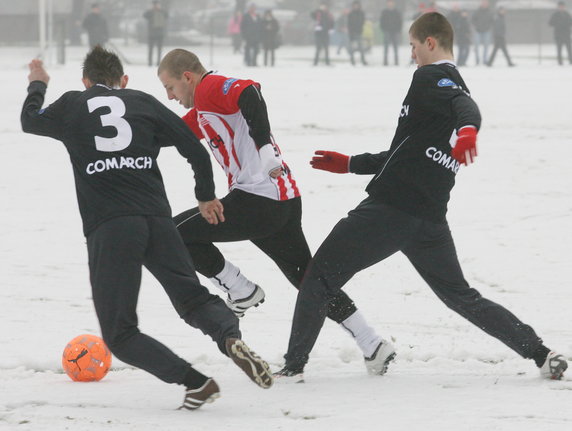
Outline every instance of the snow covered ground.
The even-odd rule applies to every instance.
[[[222,398],[196,412],[175,411],[182,399],[182,388],[162,382],[115,360],[112,371],[100,383],[74,383],[61,371],[60,356],[68,340],[81,333],[99,333],[89,289],[87,259],[68,157],[61,143],[21,133],[19,115],[27,84],[27,62],[37,54],[35,49],[1,47],[0,72],[3,99],[0,108],[0,429],[13,430],[300,430],[498,430],[531,431],[565,430],[572,428],[572,371],[564,381],[542,381],[535,366],[453,313],[438,301],[402,255],[397,255],[357,275],[345,288],[378,331],[393,340],[399,355],[384,377],[368,377],[358,348],[347,334],[330,322],[325,325],[306,370],[305,385],[276,385],[266,392],[253,385],[207,338],[179,320],[158,283],[146,273],[139,302],[140,329],[164,342],[206,374],[214,376],[222,388]],[[537,64],[537,47],[510,47],[518,67],[509,69],[501,57],[493,68],[468,67],[462,73],[484,115],[477,164],[460,170],[450,203],[449,220],[467,280],[484,295],[504,305],[536,329],[548,346],[572,359],[572,329],[570,292],[572,239],[572,176],[569,170],[572,157],[572,68],[556,66],[552,58]],[[380,47],[370,56],[371,67],[351,67],[344,56],[333,55],[335,67],[311,67],[312,48],[280,48],[277,68],[246,69],[227,47],[218,47],[212,58],[207,46],[196,48],[206,65],[228,75],[259,80],[268,104],[273,132],[302,189],[304,206],[304,229],[314,251],[335,223],[363,198],[368,177],[332,174],[312,170],[308,163],[315,149],[327,149],[353,154],[387,149],[414,69],[410,66],[382,68]],[[287,341],[296,293],[270,260],[249,243],[222,244],[226,256],[266,289],[267,301],[240,321],[245,341],[278,370]],[[165,149],[159,159],[174,213],[194,205],[192,172],[175,150]],[[153,68],[145,67],[145,46],[122,48],[134,65],[126,65],[132,88],[147,90],[178,113],[184,112],[176,103],[168,101]],[[81,88],[80,65],[85,50],[72,48],[66,66],[52,66],[47,101],[54,101],[64,90]],[[214,166],[219,197],[226,193],[222,170]]]

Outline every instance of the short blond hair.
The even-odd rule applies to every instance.
[[[199,74],[204,74],[206,70],[201,63],[198,57],[193,53],[184,49],[174,49],[165,55],[163,59],[162,59],[158,68],[158,75],[166,71],[174,78],[179,79],[185,71],[193,72]]]

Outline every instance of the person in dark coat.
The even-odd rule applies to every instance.
[[[148,26],[148,65],[152,66],[152,60],[154,47],[157,47],[157,59],[156,64],[158,65],[161,59],[161,54],[164,37],[166,30],[168,15],[166,11],[162,7],[160,1],[154,0],[152,3],[152,7],[144,13],[143,17],[147,20]]]
[[[360,2],[356,0],[352,4],[352,8],[347,17],[347,24],[349,39],[349,45],[350,47],[349,52],[352,65],[355,65],[354,52],[357,51],[360,53],[361,61],[362,65],[367,65],[365,58],[362,40],[362,37],[365,20],[365,15]]]
[[[262,41],[264,53],[264,66],[275,66],[275,51],[279,46],[280,42],[279,39],[280,25],[277,19],[273,15],[272,10],[266,10],[263,16],[262,23]]]
[[[471,19],[475,32],[475,48],[476,64],[482,63],[486,65],[488,58],[488,49],[491,42],[493,21],[494,21],[494,15],[489,3],[489,0],[482,0],[480,6],[473,14]],[[482,46],[482,57],[479,56],[479,46]]]
[[[95,3],[91,7],[91,12],[87,15],[83,21],[82,26],[86,31],[88,35],[88,42],[91,50],[98,45],[103,47],[109,38],[108,33],[108,28],[106,19],[102,16],[99,4]]]
[[[247,11],[242,18],[241,27],[241,31],[242,37],[245,43],[244,50],[244,60],[246,66],[257,66],[257,59],[260,48],[260,44],[262,35],[262,30],[261,19],[256,10],[256,5],[252,3],[249,6]]]
[[[487,63],[488,66],[492,66],[497,52],[500,49],[503,53],[506,59],[509,66],[514,66],[507,49],[506,42],[506,34],[505,11],[504,7],[500,6],[498,9],[494,19],[493,28],[493,33],[494,47],[490,57]]]
[[[398,47],[399,45],[403,19],[400,11],[396,9],[394,0],[388,0],[386,4],[386,8],[382,10],[380,18],[380,26],[383,33],[384,51],[384,57],[383,64],[388,66],[388,53],[390,46],[393,48],[394,54],[394,62],[397,66],[399,62],[398,57]]]
[[[469,54],[471,42],[471,25],[469,19],[468,12],[465,10],[460,8],[458,4],[455,4],[449,16],[447,17],[453,28],[454,32],[454,39],[457,45],[456,62],[459,67],[465,66]]]
[[[558,10],[554,12],[549,21],[549,25],[554,28],[554,37],[556,45],[559,66],[563,64],[562,53],[562,48],[566,47],[567,50],[569,63],[572,64],[571,30],[572,24],[572,18],[570,14],[566,9],[565,1],[558,1]]]
[[[330,30],[334,27],[334,20],[333,16],[329,10],[326,2],[322,2],[319,8],[311,13],[311,17],[314,21],[314,33],[316,50],[314,60],[315,67],[318,63],[321,51],[324,51],[326,65],[330,65],[329,52],[330,37],[329,34]]]

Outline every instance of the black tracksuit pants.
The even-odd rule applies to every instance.
[[[311,262],[299,290],[285,366],[292,369],[300,368],[305,365],[321,329],[329,301],[356,273],[388,257],[398,251],[402,251],[438,297],[450,308],[524,357],[528,359],[542,342],[531,327],[525,324],[503,307],[481,296],[478,291],[470,287],[463,277],[448,224],[435,224],[414,217],[369,197],[363,201],[343,219],[339,221],[320,247]]]
[[[224,343],[227,338],[240,338],[238,319],[219,297],[211,294],[200,284],[189,256],[171,218],[147,216],[125,216],[110,219],[96,228],[87,238],[92,295],[104,340],[114,355],[124,362],[147,371],[165,382],[182,384],[190,365],[161,343],[139,331],[136,310],[143,264],[162,285],[179,315],[188,324],[199,329],[214,340],[221,351],[226,355]]]
[[[300,197],[282,201],[278,201],[236,189],[221,199],[224,209],[225,221],[216,225],[210,224],[201,216],[198,207],[188,210],[176,216],[174,220],[198,272],[211,279],[223,270],[225,262],[224,257],[213,242],[231,242],[249,240],[274,261],[293,286],[298,288],[311,258],[311,254],[301,226],[302,206]],[[343,292],[339,292],[329,305],[327,316],[340,323],[356,311],[353,301]]]

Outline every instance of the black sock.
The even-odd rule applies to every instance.
[[[190,367],[184,378],[183,383],[187,389],[195,389],[199,388],[204,385],[208,378],[204,375],[198,371],[191,367]]]
[[[532,355],[532,359],[536,362],[537,367],[541,368],[551,350],[546,347],[542,343],[534,352]]]

